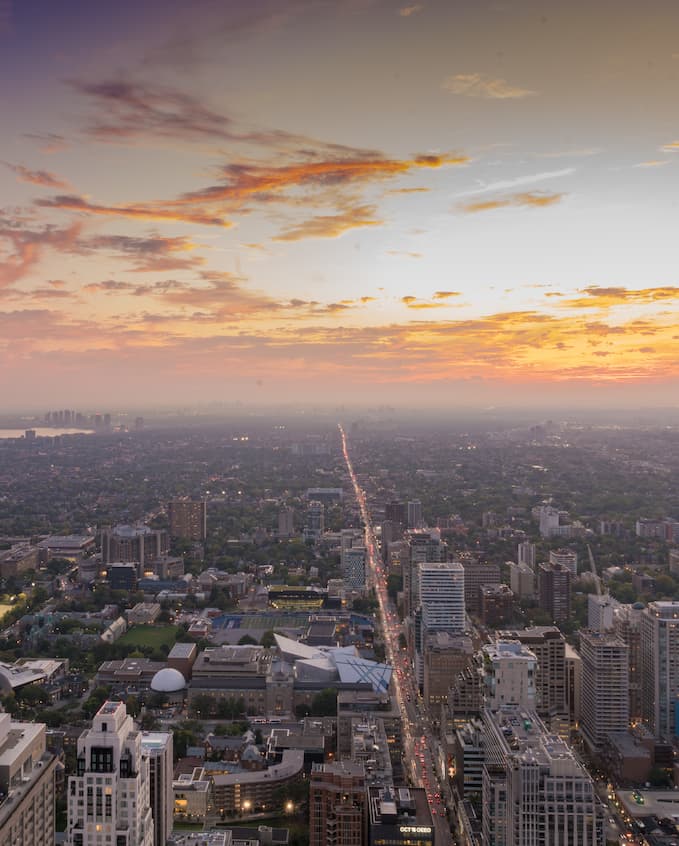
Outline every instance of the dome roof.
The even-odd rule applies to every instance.
[[[179,670],[168,667],[160,670],[153,676],[150,687],[155,692],[161,692],[170,693],[182,690],[186,687],[186,682],[182,674]]]

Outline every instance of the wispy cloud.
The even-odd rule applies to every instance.
[[[46,153],[54,153],[59,152],[67,148],[68,142],[64,136],[54,133],[24,133],[23,137],[38,143],[40,147],[41,152]]]
[[[562,193],[536,192],[525,192],[485,201],[480,201],[460,204],[458,208],[467,213],[475,213],[489,211],[509,207],[519,207],[536,208],[550,206],[559,203],[566,195]]]
[[[536,95],[536,91],[513,85],[501,78],[493,78],[480,73],[469,73],[467,74],[458,74],[448,77],[443,83],[442,87],[452,93],[463,96],[490,99],[519,99]]]
[[[570,176],[576,172],[576,168],[571,167],[553,171],[541,172],[534,174],[528,174],[504,180],[498,180],[490,183],[486,183],[480,180],[477,187],[457,194],[456,197],[474,196],[480,194],[508,189],[537,182]]]
[[[420,12],[424,8],[423,4],[413,4],[413,5],[402,7],[399,10],[398,14],[403,17],[409,17]]]
[[[161,203],[109,205],[92,203],[83,197],[76,195],[58,195],[47,199],[36,200],[35,204],[41,207],[59,209],[91,215],[126,218],[153,221],[172,221],[211,226],[230,227],[233,223],[213,214],[171,204],[165,205]]]
[[[20,165],[4,162],[5,166],[15,173],[18,179],[23,182],[37,185],[43,187],[57,189],[64,189],[69,187],[68,183],[50,172],[42,170],[32,170]]]
[[[46,226],[41,229],[31,229],[10,221],[0,219],[0,288],[6,288],[29,275],[38,265],[46,249],[51,249],[62,252],[79,252],[78,240],[81,230],[81,225],[77,223],[65,228]]]
[[[94,237],[82,242],[84,249],[109,251],[114,256],[132,260],[131,271],[136,272],[167,272],[192,269],[204,264],[206,260],[201,256],[193,253],[198,245],[185,237],[163,237],[157,234],[146,237],[136,237],[117,235],[105,235]]]
[[[335,215],[318,215],[291,226],[277,235],[273,240],[282,241],[297,241],[309,238],[336,238],[353,229],[378,226],[382,225],[384,221],[378,217],[376,207],[369,205],[363,205],[345,211]]]
[[[635,168],[646,168],[661,167],[670,164],[670,159],[664,159],[662,160],[650,160],[641,162],[634,165]]]
[[[573,298],[563,299],[558,305],[569,308],[606,309],[620,305],[637,304],[648,304],[669,301],[679,300],[679,287],[671,286],[652,287],[640,289],[630,289],[623,287],[608,287],[590,286],[578,291],[582,296]]]
[[[387,255],[398,257],[404,257],[418,259],[422,258],[423,254],[419,252],[409,251],[392,250],[388,250]]]
[[[679,140],[674,141],[664,144],[660,149],[664,152],[673,152],[671,153],[679,152]]]

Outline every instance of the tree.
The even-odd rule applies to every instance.
[[[258,645],[258,642],[251,635],[245,634],[238,640],[238,645]]]
[[[313,697],[311,705],[311,714],[314,716],[336,716],[337,712],[337,690],[333,688],[325,688]]]
[[[260,645],[266,648],[270,648],[276,645],[275,635],[273,630],[266,630],[263,634],[260,640]]]

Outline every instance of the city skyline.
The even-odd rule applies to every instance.
[[[0,66],[7,81],[0,100],[7,119],[0,154],[0,349],[4,363],[0,383],[8,407],[60,406],[66,384],[70,402],[152,403],[230,401],[371,401],[410,404],[670,405],[679,380],[674,180],[679,153],[679,130],[673,109],[679,76],[678,8],[669,2],[587,4],[362,0],[184,4],[178,0],[99,3],[0,2]]]

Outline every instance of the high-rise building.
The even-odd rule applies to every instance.
[[[173,763],[173,734],[169,732],[142,732],[141,741],[142,754],[149,760],[149,779],[150,799],[154,828],[154,846],[165,846],[172,833],[173,823],[173,808],[174,802],[172,785],[174,776]]]
[[[415,500],[407,502],[407,527],[410,529],[421,529],[424,525],[422,509],[422,504],[420,500]]]
[[[2,796],[0,803],[0,843],[4,846],[53,846],[55,835],[55,778],[56,758],[46,750],[46,724],[13,721],[10,713],[0,713],[0,789]]]
[[[509,562],[510,578],[510,586],[513,593],[521,599],[534,599],[536,594],[536,579],[534,570],[527,564],[522,562],[519,563]]]
[[[279,510],[278,517],[278,536],[281,538],[287,538],[294,535],[294,509],[288,506],[284,506]]]
[[[523,629],[507,629],[496,633],[499,640],[516,640],[528,647],[536,657],[538,664],[536,677],[537,707],[538,714],[550,723],[567,715],[566,699],[567,701],[565,655],[566,643],[562,632],[555,626],[536,626]]]
[[[629,687],[630,691],[629,706],[630,721],[635,722],[641,720],[642,710],[641,692],[642,686],[641,657],[641,628],[642,612],[644,607],[642,603],[622,604],[618,603],[614,610],[613,621],[613,632],[628,646],[629,670]]]
[[[118,525],[112,528],[108,527],[102,529],[101,534],[102,560],[104,564],[117,563],[136,563],[138,567],[138,573],[141,577],[144,572],[146,563],[152,561],[168,552],[169,544],[168,533],[164,530],[154,530],[144,525]]]
[[[106,701],[93,718],[92,728],[83,732],[78,741],[77,750],[77,775],[69,777],[67,840],[68,846],[147,846],[154,846],[154,828],[150,799],[149,761],[142,753],[141,732],[136,730],[123,702]]]
[[[206,500],[193,500],[185,498],[170,501],[168,505],[168,513],[171,537],[200,542],[205,541],[207,536],[207,505]]]
[[[535,544],[528,541],[525,541],[518,544],[518,553],[517,560],[519,565],[524,564],[534,570],[536,561],[536,549]]]
[[[496,710],[488,708],[483,711],[485,760],[483,774],[483,824],[482,843],[486,846],[541,846],[546,843],[562,846],[604,846],[604,818],[593,781],[564,740],[550,733],[534,711],[511,706]]]
[[[465,605],[468,613],[478,615],[481,607],[480,588],[485,584],[496,584],[501,582],[501,572],[498,564],[481,562],[472,557],[461,558],[464,569],[465,587]]]
[[[341,554],[341,566],[343,579],[347,587],[363,591],[366,587],[366,558],[367,552],[365,547],[360,547],[356,546],[343,550]]]
[[[629,726],[629,677],[628,648],[617,636],[610,632],[587,630],[580,630],[580,652],[582,663],[581,726],[585,738],[590,747],[601,748],[609,734],[626,732]]]
[[[588,628],[595,631],[605,631],[613,629],[614,611],[619,604],[614,598],[609,595],[588,594]]]
[[[408,517],[408,512],[406,504],[401,501],[395,500],[385,505],[385,520],[400,524],[404,527],[407,527]]]
[[[578,560],[577,551],[565,548],[549,551],[549,562],[553,564],[560,564],[570,569],[572,580],[577,579],[577,570]]]
[[[513,600],[514,596],[510,587],[505,584],[485,584],[480,587],[480,617],[483,624],[490,628],[496,628],[510,622],[513,614]]]
[[[460,633],[464,631],[465,623],[464,591],[465,571],[461,564],[457,562],[419,563],[419,598],[422,611],[422,624],[427,633],[442,631],[453,633]]]
[[[365,771],[363,764],[344,761],[331,763],[313,764],[310,779],[310,793],[309,842],[310,846],[364,846],[367,833],[367,801]]]
[[[306,540],[318,541],[325,531],[325,507],[321,502],[314,500],[309,503],[307,510],[305,527],[304,528],[304,535]]]
[[[640,637],[642,699],[642,717],[656,737],[668,739],[675,737],[679,728],[676,718],[676,702],[679,695],[679,601],[657,601],[649,603],[642,613]]]
[[[483,646],[483,667],[486,703],[493,711],[508,705],[516,706],[534,711],[536,702],[536,684],[537,658],[531,650],[517,641],[499,641]]]
[[[439,707],[448,701],[448,694],[454,679],[470,665],[474,654],[473,646],[471,638],[465,635],[453,635],[447,632],[437,632],[426,636],[424,651],[424,666],[423,691],[425,705],[430,708]]]
[[[402,557],[402,567],[404,590],[404,609],[406,617],[410,615],[417,609],[419,598],[418,564],[428,562],[439,562],[444,560],[444,546],[441,542],[440,533],[436,528],[426,531],[415,531],[407,533],[408,554]]]
[[[538,568],[539,606],[548,613],[553,621],[557,623],[569,619],[571,606],[571,571],[565,565],[550,563],[540,564]]]

